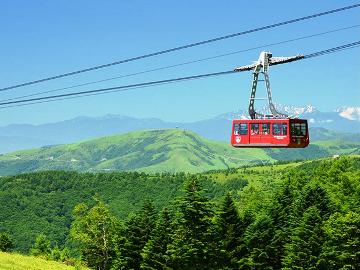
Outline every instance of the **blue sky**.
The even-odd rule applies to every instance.
[[[7,86],[135,56],[241,31],[356,3],[352,1],[236,1],[199,0],[195,1],[150,1],[146,0],[118,1],[40,1],[13,0],[1,2],[0,87]],[[97,116],[108,114],[118,114],[139,117],[155,117],[171,121],[194,121],[209,118],[225,112],[247,108],[251,82],[251,72],[142,89],[119,93],[0,110],[0,125],[15,123],[41,123],[58,121],[82,115]],[[340,106],[360,106],[360,47],[355,49],[270,68],[270,77],[275,101],[282,104],[297,105],[311,104],[323,111],[329,111]],[[266,31],[247,35],[177,52],[66,78],[0,93],[2,99],[49,90],[183,62],[249,48],[344,27],[360,24],[360,7],[351,10]],[[199,63],[69,90],[85,90],[227,70],[256,61],[261,50],[256,50]],[[360,27],[291,43],[264,48],[272,52],[274,56],[285,56],[297,54],[306,54],[360,40]],[[265,92],[260,87],[259,97]]]

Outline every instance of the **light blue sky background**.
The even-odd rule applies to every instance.
[[[7,86],[169,48],[228,34],[357,3],[356,1],[309,1],[218,1],[214,0],[180,1],[163,0],[159,1],[140,0],[118,1],[70,1],[10,0],[0,2],[1,41],[0,46],[0,87]],[[225,112],[247,108],[252,73],[242,73],[233,75],[155,87],[105,95],[0,110],[0,125],[15,123],[41,123],[58,121],[82,115],[97,116],[108,114],[119,114],[137,117],[155,117],[171,121],[194,121],[212,117]],[[360,104],[360,48],[353,49],[325,56],[271,68],[271,80],[275,101],[282,104],[297,105],[311,104],[323,111],[330,111],[339,106],[355,106]],[[351,10],[266,31],[259,32],[145,60],[138,61],[63,79],[0,93],[2,99],[130,73],[248,48],[353,25],[360,24],[360,8]],[[257,60],[260,50],[256,50],[209,61],[70,90],[84,90],[226,70]],[[277,56],[305,54],[360,40],[360,27],[353,29],[292,43],[265,48]]]

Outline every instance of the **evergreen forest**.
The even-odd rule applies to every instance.
[[[298,162],[279,162],[273,165],[245,167],[194,174],[176,173],[150,174],[135,172],[99,173],[81,173],[57,171],[38,172],[0,178],[0,250],[18,252],[71,264],[76,260],[92,269],[310,269],[359,269],[360,263],[360,156],[345,156],[344,157]]]

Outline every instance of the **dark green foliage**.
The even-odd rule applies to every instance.
[[[239,215],[238,211],[229,192],[225,197],[220,210],[216,223],[216,236],[218,248],[219,249],[218,260],[219,267],[230,269],[238,269],[238,262],[245,254],[245,245],[243,239],[243,235],[245,231],[248,224],[241,219]]]
[[[324,233],[322,227],[323,220],[321,215],[321,211],[315,206],[311,206],[304,212],[303,216],[299,222],[299,225],[293,229],[290,243],[286,247],[286,255],[283,261],[283,265],[285,266],[285,269],[317,269],[318,260],[319,258],[324,240]]]
[[[214,171],[197,175],[175,174],[116,173],[104,174],[85,174],[57,172],[46,172],[0,178],[0,228],[11,233],[16,249],[27,247],[37,234],[45,233],[56,248],[51,249],[45,240],[36,249],[45,250],[46,258],[65,261],[64,245],[69,247],[75,255],[78,250],[92,268],[105,269],[104,264],[96,260],[107,258],[101,245],[100,224],[112,224],[113,230],[108,231],[106,239],[110,243],[106,268],[117,269],[308,269],[355,269],[359,265],[360,187],[360,157],[342,157],[337,159],[243,168],[239,170]],[[71,223],[71,210],[80,203],[84,203],[76,207],[75,216],[72,227],[72,234],[78,243],[71,242],[68,236]],[[109,206],[91,199],[95,194],[106,201]],[[158,218],[156,209],[168,208]],[[185,183],[185,190],[180,190]]]
[[[140,253],[143,247],[143,244],[141,240],[141,233],[142,229],[139,225],[141,221],[140,215],[136,214],[131,214],[128,219],[125,223],[123,228],[117,233],[119,235],[114,237],[115,250],[116,258],[114,261],[112,269],[139,269],[141,261],[141,255]]]
[[[115,247],[117,258],[114,263],[113,268],[116,269],[140,269],[140,265],[142,260],[141,253],[146,244],[149,240],[153,230],[154,230],[156,221],[156,213],[153,204],[147,200],[139,213],[130,216],[126,222],[124,228],[119,232],[119,236],[114,240],[116,248]]]
[[[114,255],[114,248],[112,238],[114,237],[116,230],[116,221],[103,202],[97,201],[96,205],[90,209],[84,204],[80,204],[75,207],[74,214],[74,221],[71,227],[71,236],[75,241],[79,243],[79,248],[85,262],[91,267],[101,270],[105,270],[110,268]]]
[[[245,234],[244,238],[246,246],[249,251],[249,255],[246,257],[241,259],[239,263],[242,268],[247,269],[270,269],[269,263],[273,257],[272,250],[269,246],[274,235],[274,227],[273,220],[267,214],[263,214],[258,216],[256,220],[249,226]]]
[[[210,203],[206,197],[202,194],[201,188],[197,179],[192,179],[186,184],[184,196],[178,200],[178,215],[176,219],[176,228],[172,236],[172,241],[168,248],[168,254],[172,269],[210,269],[215,266],[213,261],[214,255],[213,246],[212,223],[213,211]]]
[[[281,269],[281,259],[285,252],[285,245],[290,241],[291,229],[291,223],[294,219],[293,207],[294,199],[294,195],[292,189],[291,183],[287,181],[281,186],[276,194],[272,205],[269,210],[269,212],[273,220],[274,232],[273,236],[268,247],[269,253],[272,255],[268,262],[272,267],[274,269]]]
[[[323,269],[356,269],[355,266],[360,266],[360,213],[350,212],[346,214],[336,213],[329,218],[325,223],[324,228],[325,239],[326,239],[321,256],[320,264]]]
[[[301,217],[301,213],[305,211],[310,207],[315,206],[320,211],[320,215],[323,217],[328,217],[331,213],[333,210],[331,203],[326,190],[321,186],[319,184],[315,184],[306,188],[304,193],[300,199],[300,202],[298,206],[298,213]]]
[[[153,231],[149,240],[143,249],[142,254],[142,258],[141,269],[147,269],[151,270],[166,269],[168,266],[168,257],[166,253],[168,248],[168,246],[171,242],[171,236],[173,229],[172,218],[167,208],[165,208],[162,212],[154,230]]]
[[[0,251],[7,252],[8,252],[12,249],[13,245],[12,241],[9,234],[3,232],[1,233],[0,234]]]
[[[77,204],[84,203],[91,206],[95,204],[91,197],[96,195],[108,203],[110,209],[117,217],[124,218],[130,213],[139,210],[146,199],[153,199],[155,207],[164,208],[173,198],[180,194],[180,190],[187,176],[183,174],[168,174],[148,175],[144,173],[108,173],[98,174],[48,171],[30,174],[26,174],[10,177],[0,177],[0,228],[9,232],[12,237],[15,250],[27,252],[30,248],[37,235],[43,233],[61,248],[69,244],[68,239],[69,230],[72,219],[72,211]],[[217,189],[225,193],[225,187],[217,185]]]

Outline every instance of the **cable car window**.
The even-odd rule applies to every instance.
[[[301,134],[302,136],[306,136],[306,123],[301,123],[301,128],[300,126],[301,130]]]
[[[282,135],[287,135],[287,123],[282,123]]]
[[[259,124],[251,124],[251,135],[258,135],[259,133]]]
[[[304,122],[303,124],[297,123],[292,123],[291,126],[291,134],[295,136],[305,136],[306,134],[306,125]],[[303,129],[302,126],[302,125],[304,125]]]
[[[240,135],[247,135],[248,133],[248,124],[240,124]]]
[[[273,135],[281,135],[281,124],[279,123],[273,123]]]
[[[239,134],[239,124],[234,124],[234,134],[237,135]]]
[[[271,134],[270,133],[270,123],[263,123],[262,126],[262,134],[267,135]]]

